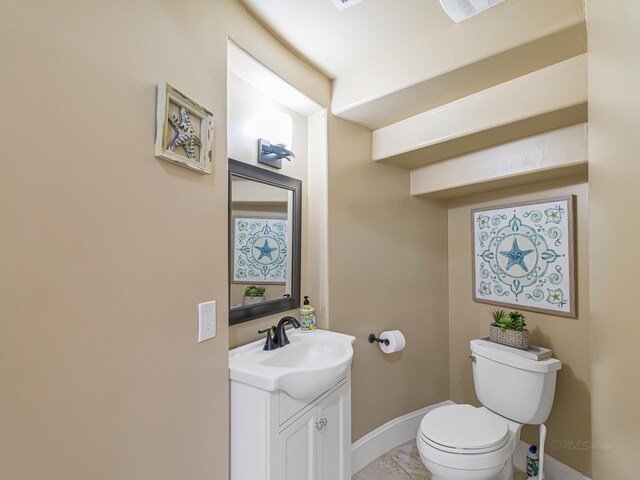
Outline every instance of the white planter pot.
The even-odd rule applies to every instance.
[[[522,350],[527,350],[529,345],[529,331],[527,330],[520,331],[506,330],[502,331],[499,327],[492,325],[490,327],[490,341]]]
[[[257,297],[243,296],[243,306],[252,305],[264,302],[265,301],[265,297],[263,296]]]

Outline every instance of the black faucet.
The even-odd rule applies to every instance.
[[[295,329],[300,328],[300,323],[293,317],[289,316],[285,316],[279,321],[274,334],[273,341],[278,347],[283,347],[290,343],[288,339],[284,328],[286,324],[290,323]]]

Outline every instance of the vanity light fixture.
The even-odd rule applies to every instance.
[[[266,165],[278,169],[282,169],[282,159],[285,158],[289,161],[293,158],[295,158],[295,154],[286,148],[286,145],[282,144],[273,144],[262,138],[258,138],[258,163]]]

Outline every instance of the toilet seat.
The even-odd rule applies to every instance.
[[[464,455],[489,453],[499,450],[509,441],[509,423],[497,415],[483,408],[476,408],[470,405],[453,405],[439,408],[428,413],[421,422],[418,436],[426,443],[439,450],[446,452]]]

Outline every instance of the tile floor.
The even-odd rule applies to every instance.
[[[415,441],[411,441],[393,449],[376,459],[353,476],[352,480],[431,480],[431,474],[424,466],[419,456],[416,446]],[[516,469],[514,475],[514,480],[527,480],[524,473]]]

